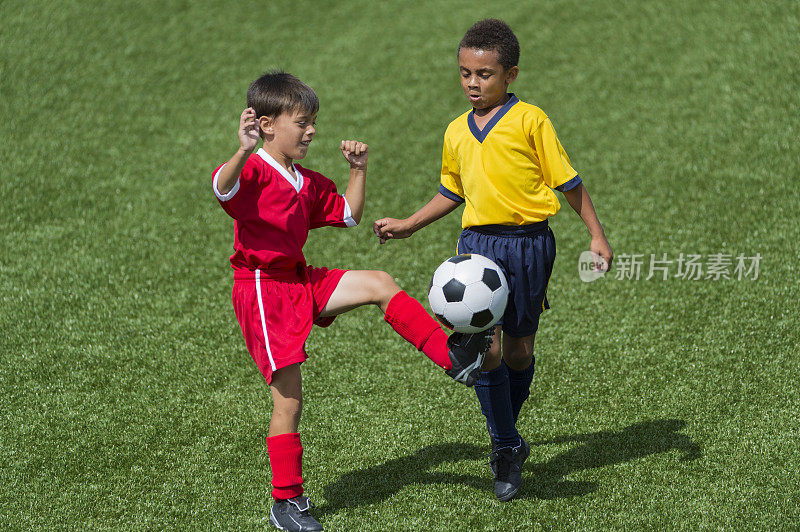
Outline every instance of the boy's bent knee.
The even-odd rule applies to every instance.
[[[507,366],[513,370],[517,371],[521,371],[529,367],[533,359],[532,352],[531,354],[523,353],[517,353],[513,355],[504,354],[504,359]]]
[[[504,349],[503,358],[506,362],[506,365],[510,368],[517,371],[521,371],[531,365],[531,361],[533,360],[533,343],[522,346],[516,346],[512,349]]]
[[[533,358],[533,351],[535,334],[524,338],[512,338],[508,337],[504,338],[503,357],[506,363],[511,369],[519,371],[523,370],[530,366]]]
[[[391,275],[384,271],[376,270],[370,272],[370,284],[369,288],[374,301],[378,305],[384,306],[401,290]]]

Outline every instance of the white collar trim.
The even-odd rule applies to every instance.
[[[256,153],[268,164],[285,178],[293,187],[298,194],[302,188],[304,181],[303,176],[292,163],[292,169],[297,177],[297,179],[293,176],[261,147]]]

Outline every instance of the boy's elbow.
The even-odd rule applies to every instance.
[[[567,190],[563,190],[562,193],[566,197],[573,197],[580,196],[585,188],[582,182],[579,182],[578,184],[572,187]]]
[[[362,221],[364,205],[363,203],[358,204],[353,206],[350,216],[354,221],[356,226]]]
[[[217,186],[217,192],[222,195],[226,195],[233,189],[233,185],[231,185],[224,183],[218,183]]]

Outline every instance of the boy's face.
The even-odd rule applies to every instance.
[[[316,113],[311,114],[301,111],[294,111],[281,114],[274,118],[260,117],[259,122],[266,141],[270,142],[273,147],[286,157],[293,160],[301,160],[306,156],[309,145],[316,131],[315,127]]]
[[[488,109],[503,103],[509,84],[516,79],[518,72],[518,67],[514,66],[507,70],[500,64],[498,52],[494,50],[484,50],[472,48],[461,48],[458,54],[459,66],[462,87],[472,106],[476,109]]]

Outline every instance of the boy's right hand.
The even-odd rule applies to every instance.
[[[238,133],[241,149],[247,152],[252,152],[256,147],[260,137],[259,130],[259,126],[256,120],[256,113],[254,109],[248,106],[241,114]]]
[[[383,218],[373,222],[373,230],[376,236],[379,238],[380,244],[384,244],[389,239],[397,239],[408,238],[414,233],[407,220],[402,220],[391,218]]]

